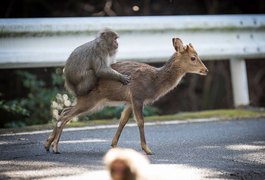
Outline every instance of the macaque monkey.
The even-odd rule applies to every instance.
[[[110,150],[109,150],[105,156],[104,157],[104,163],[110,174],[111,178],[111,180],[144,180],[149,179],[145,176],[147,175],[147,171],[150,165],[150,164],[147,158],[141,154],[135,151],[136,150],[128,149],[114,148]]]
[[[130,80],[129,76],[121,74],[110,67],[111,62],[109,62],[112,58],[113,60],[118,48],[118,44],[117,40],[118,36],[116,33],[109,29],[105,29],[99,33],[95,39],[80,46],[75,49],[68,58],[64,69],[65,83],[66,88],[76,96],[82,96],[86,95],[95,87],[97,83],[99,78],[113,79],[114,80],[119,81],[124,85],[128,84]]]

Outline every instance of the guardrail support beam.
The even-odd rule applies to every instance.
[[[234,59],[230,59],[230,68],[232,80],[233,97],[234,101],[234,105],[235,107],[244,106],[248,106],[250,102],[249,99],[248,83],[247,76],[246,64],[244,59],[242,59],[232,58]]]

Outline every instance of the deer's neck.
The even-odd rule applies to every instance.
[[[179,63],[178,58],[177,60],[174,54],[170,59],[170,60],[166,62],[164,66],[158,69],[158,74],[156,84],[158,92],[156,96],[158,98],[164,95],[171,90],[177,86],[180,81],[186,73]]]

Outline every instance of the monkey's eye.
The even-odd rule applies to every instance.
[[[192,61],[195,61],[196,59],[193,55],[191,58]]]

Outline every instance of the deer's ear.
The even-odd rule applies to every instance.
[[[182,41],[180,40],[182,39],[177,38],[173,38],[172,40],[174,48],[175,48],[176,52],[180,52],[180,53],[184,51],[184,46]]]
[[[190,44],[186,46],[186,51],[192,51],[190,52],[195,51],[191,43],[188,43]]]

